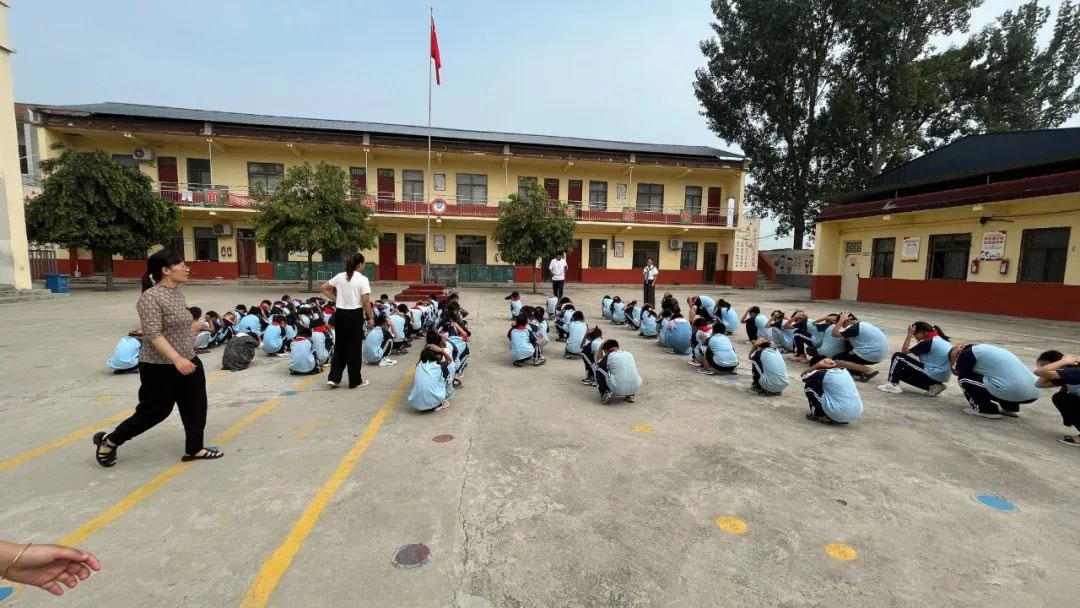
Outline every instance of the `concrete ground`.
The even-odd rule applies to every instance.
[[[623,328],[604,327],[635,354],[644,381],[636,403],[602,406],[595,389],[581,386],[581,361],[561,359],[562,344],[551,345],[543,368],[513,368],[506,351],[507,308],[502,289],[467,289],[461,297],[475,331],[472,362],[450,410],[419,415],[404,402],[417,349],[389,368],[365,367],[369,388],[328,390],[321,378],[287,376],[287,359],[256,358],[257,366],[241,373],[219,372],[220,351],[206,356],[210,408],[207,435],[228,454],[223,461],[179,465],[183,438],[177,416],[121,448],[117,467],[103,470],[92,459],[91,433],[110,428],[135,403],[138,376],[112,376],[102,365],[119,337],[136,324],[134,288],[118,292],[76,291],[69,298],[0,307],[5,329],[0,336],[0,481],[3,485],[0,538],[41,542],[72,542],[98,554],[105,569],[59,601],[36,589],[19,590],[1,606],[276,606],[468,607],[737,606],[1074,606],[1080,567],[1080,529],[1075,524],[1080,491],[1074,482],[1080,451],[1054,441],[1066,431],[1046,394],[1015,419],[989,420],[967,417],[955,382],[940,396],[890,395],[859,385],[866,407],[864,418],[845,428],[808,423],[796,364],[788,364],[793,386],[780,398],[749,397],[747,370],[735,378],[701,377],[686,362]],[[1080,325],[858,304],[859,316],[885,328],[897,348],[909,323],[920,318],[942,325],[956,340],[993,342],[1010,348],[1027,364],[1046,347],[1080,352]],[[837,310],[839,303],[806,303],[806,290],[755,291],[708,289],[740,308]],[[281,294],[251,287],[188,286],[188,304],[216,310]],[[594,322],[604,292],[637,297],[636,288],[584,288],[570,284],[568,291]],[[412,570],[392,566],[394,551],[412,542],[431,548],[426,563]],[[980,495],[995,495],[1015,506],[1006,512],[977,501]],[[680,301],[700,289],[678,288]]]

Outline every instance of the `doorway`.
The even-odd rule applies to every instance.
[[[566,281],[581,282],[582,254],[582,240],[574,240],[574,247],[569,253],[566,259],[567,263]]]
[[[237,252],[238,277],[253,277],[257,276],[256,256],[256,243],[254,230],[250,229],[237,229],[237,242],[236,240]]]
[[[852,301],[857,301],[859,278],[859,260],[861,256],[857,254],[845,256],[842,278],[841,293],[841,300]]]
[[[555,178],[544,178],[544,188],[550,200],[559,200],[560,179]]]
[[[377,169],[377,192],[378,200],[382,202],[393,202],[396,197],[394,174],[394,169]]]
[[[706,212],[708,216],[717,217],[724,215],[722,208],[722,189],[718,187],[709,187],[707,193],[707,207]]]
[[[166,199],[174,202],[178,202],[179,198],[177,194],[178,186],[178,169],[176,157],[158,157],[157,162],[159,189],[160,194]]]
[[[378,271],[381,280],[397,280],[397,248],[396,233],[383,233],[380,238],[379,253]]]
[[[715,283],[716,260],[717,250],[717,243],[713,242],[705,242],[703,250],[703,268],[702,283],[709,284]]]

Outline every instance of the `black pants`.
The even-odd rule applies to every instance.
[[[704,362],[707,367],[715,371],[725,373],[733,371],[736,369],[737,365],[731,366],[722,366],[716,365],[713,358],[713,354],[710,348],[706,347],[704,354]]]
[[[982,413],[999,414],[1001,410],[1018,413],[1020,404],[1030,403],[1035,400],[1017,402],[1005,401],[991,394],[984,384],[984,376],[971,372],[958,378],[959,385],[971,407]]]
[[[590,351],[589,347],[585,347],[582,351],[581,356],[585,367],[587,379],[595,379],[594,368],[594,356]]]
[[[643,285],[643,305],[647,304],[655,306],[655,285],[654,281],[645,281]]]
[[[122,422],[107,437],[111,443],[118,446],[150,429],[166,419],[171,413],[175,403],[178,407],[185,433],[185,454],[193,455],[204,448],[204,432],[207,414],[206,380],[203,366],[199,358],[195,357],[192,361],[196,366],[196,371],[184,377],[172,364],[161,364],[139,363],[140,384],[138,395],[139,402],[133,415]]]
[[[338,309],[334,316],[336,331],[336,342],[333,354],[328,380],[337,383],[342,382],[343,374],[347,369],[349,377],[349,389],[362,384],[362,366],[363,362],[362,349],[365,332],[365,314],[363,309]]]
[[[559,298],[563,297],[564,280],[552,280],[553,295]]]
[[[925,373],[923,363],[915,357],[898,352],[893,355],[888,378],[891,383],[896,384],[903,382],[926,391],[935,384],[939,384],[939,382],[931,378]]]
[[[611,391],[607,380],[609,371],[608,368],[608,359],[606,358],[596,365],[595,379],[597,383],[597,388],[601,396]]]
[[[828,417],[822,406],[821,397],[823,394],[823,380],[825,376],[825,370],[816,370],[814,373],[804,378],[804,391],[806,395],[811,413],[815,416],[820,417]]]
[[[761,358],[762,350],[758,349],[749,356],[751,362],[752,380],[752,387],[761,388],[759,382],[762,370]]]
[[[813,343],[811,337],[808,335],[796,332],[794,335],[794,353],[798,356],[804,356],[808,354],[813,347]]]
[[[748,338],[751,342],[758,340],[758,332],[756,324],[756,317],[749,317],[744,323],[746,330]]]
[[[1072,426],[1080,430],[1080,396],[1075,395],[1067,392],[1058,392],[1052,395],[1052,402],[1062,415],[1063,424],[1066,426]]]

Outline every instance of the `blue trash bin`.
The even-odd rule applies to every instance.
[[[46,275],[46,285],[49,290],[54,293],[69,293],[69,275],[56,274],[50,273]]]

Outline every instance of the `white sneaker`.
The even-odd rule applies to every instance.
[[[977,410],[970,407],[966,407],[962,409],[966,414],[990,419],[1000,419],[1002,416],[999,414],[982,413]]]
[[[886,383],[878,386],[877,387],[878,390],[886,393],[897,394],[902,394],[903,392],[902,388],[898,384]]]
[[[396,365],[397,362],[395,360],[383,358],[378,363],[378,367],[386,367]]]
[[[340,383],[328,380],[326,383],[326,385],[332,388],[337,388],[340,384]]]
[[[716,372],[712,370],[702,367],[698,369],[698,373],[702,375],[716,375]]]
[[[928,396],[935,397],[945,391],[947,387],[944,383],[936,383],[931,386],[927,391]]]
[[[702,367],[701,363],[693,359],[691,359],[686,362],[690,365],[697,367]]]

